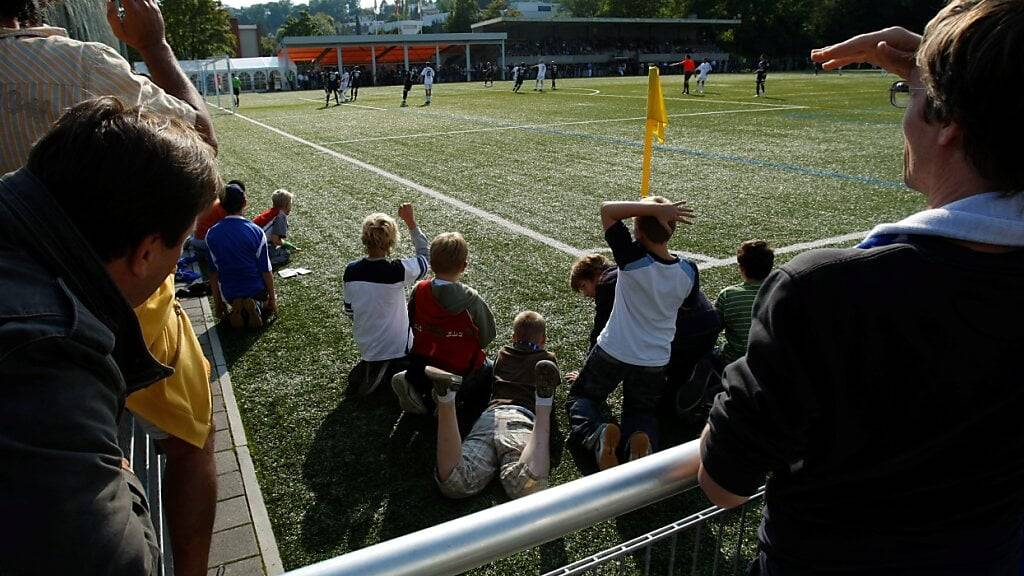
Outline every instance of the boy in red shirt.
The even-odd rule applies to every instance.
[[[433,409],[433,400],[428,396],[433,387],[423,372],[426,366],[432,366],[463,378],[458,401],[466,407],[458,411],[468,424],[474,422],[486,405],[490,393],[493,365],[483,350],[495,338],[496,328],[491,310],[475,290],[458,282],[468,264],[468,245],[460,233],[444,233],[433,239],[430,248],[430,267],[435,276],[416,285],[408,303],[409,317],[413,332],[413,343],[409,369],[394,376],[391,384],[404,411],[424,415]]]
[[[692,59],[690,54],[686,54],[684,60],[678,63],[670,65],[671,67],[682,66],[684,75],[684,86],[682,92],[684,94],[690,94],[689,89],[689,82],[697,67],[696,62]]]

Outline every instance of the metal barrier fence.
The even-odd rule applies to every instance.
[[[674,495],[695,484],[699,459],[699,441],[695,440],[635,461],[507,503],[290,572],[289,576],[398,576],[455,575],[545,543],[649,505]],[[621,559],[647,547],[650,559],[650,546],[693,526],[701,527],[706,520],[719,514],[717,507],[710,509],[616,547],[607,553],[577,562],[551,574],[567,575],[595,569],[603,563]],[[746,519],[749,504],[738,511]]]
[[[121,420],[119,431],[119,444],[145,491],[150,509],[150,515],[156,534],[157,541],[162,551],[160,572],[158,576],[170,576],[174,574],[173,561],[166,523],[162,507],[162,494],[165,457],[157,452],[155,444],[135,420],[131,413],[126,410]]]

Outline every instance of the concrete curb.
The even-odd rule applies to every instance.
[[[233,446],[237,456],[246,498],[258,544],[266,572],[268,576],[277,576],[284,573],[283,565],[248,446],[244,427],[233,390],[231,380],[215,323],[209,321],[214,318],[208,297],[200,298],[204,316],[207,320],[207,331],[215,364],[220,375],[219,382],[228,419]]]

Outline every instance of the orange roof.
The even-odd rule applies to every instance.
[[[376,51],[376,63],[381,64],[404,63],[404,52],[401,45],[388,46],[379,45],[375,46],[346,46],[341,48],[344,65],[370,65],[372,61],[371,54],[372,49]],[[292,62],[296,63],[316,61],[322,66],[338,66],[337,48],[333,47],[288,47],[281,51],[287,53],[288,59]],[[413,63],[429,61],[433,62],[435,58],[435,45],[410,45],[408,48],[409,62]],[[439,45],[442,52],[450,45]]]

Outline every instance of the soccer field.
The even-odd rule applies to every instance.
[[[350,323],[342,313],[341,277],[346,263],[363,256],[359,226],[364,215],[380,211],[394,214],[400,202],[414,202],[418,222],[429,238],[444,231],[462,231],[470,245],[469,269],[463,280],[491,304],[499,328],[491,353],[509,340],[513,315],[529,308],[548,318],[548,343],[564,371],[580,369],[592,320],[592,305],[568,289],[568,270],[576,256],[604,248],[598,208],[601,201],[636,199],[639,193],[647,78],[559,79],[557,91],[533,92],[531,79],[514,95],[509,82],[434,85],[432,105],[423,108],[423,86],[413,87],[407,108],[400,108],[401,87],[362,88],[357,103],[323,109],[323,91],[244,95],[237,116],[214,107],[223,178],[246,182],[252,216],[270,205],[270,194],[279,187],[296,193],[289,239],[303,249],[291,263],[314,271],[308,276],[275,280],[281,308],[279,321],[261,334],[243,335],[223,329],[221,336],[261,487],[286,568],[296,568],[486,508],[507,500],[495,482],[480,496],[463,501],[444,500],[433,482],[435,422],[429,417],[402,416],[389,389],[365,399],[345,397],[347,373],[358,360]],[[665,145],[655,145],[651,193],[689,201],[699,218],[694,226],[679,229],[670,246],[701,263],[701,287],[712,299],[722,287],[741,281],[730,257],[743,239],[766,238],[779,253],[777,264],[814,245],[850,246],[876,223],[895,220],[924,207],[923,198],[901,184],[901,111],[889,106],[887,87],[894,79],[874,72],[842,75],[770,74],[767,97],[754,98],[754,75],[711,75],[705,96],[681,96],[681,75],[662,78],[670,122]],[[693,492],[478,570],[477,574],[525,574],[549,570],[674,520],[707,504]],[[567,390],[561,389],[556,403],[551,484],[578,479],[581,466],[563,443],[568,424],[561,406]],[[398,256],[413,251],[404,230]]]

